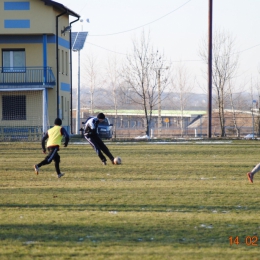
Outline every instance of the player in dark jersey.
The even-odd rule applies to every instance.
[[[96,117],[91,117],[86,120],[84,127],[84,136],[85,138],[96,152],[102,162],[103,165],[106,165],[107,160],[104,154],[109,158],[113,165],[114,163],[114,158],[113,156],[107,147],[101,139],[98,134],[98,126],[99,122],[101,122],[105,119],[105,115],[103,113],[99,113]]]

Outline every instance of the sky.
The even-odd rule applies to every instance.
[[[207,70],[207,66],[199,55],[199,46],[203,40],[207,39],[208,31],[208,12],[209,0],[203,0],[95,0],[56,0],[80,15],[83,22],[77,22],[73,24],[72,31],[88,31],[88,36],[81,55],[83,60],[85,55],[92,54],[103,64],[107,62],[108,57],[116,56],[119,59],[125,60],[127,54],[131,53],[133,44],[133,39],[138,39],[143,31],[150,34],[150,38],[153,46],[166,56],[166,63],[169,62],[173,67],[177,67],[180,62],[184,64],[192,76],[196,77],[199,85],[207,86],[207,81],[203,75],[203,71]],[[259,74],[260,62],[260,35],[258,27],[260,23],[260,0],[213,0],[213,30],[224,30],[230,34],[235,38],[235,49],[239,54],[239,67],[236,77],[237,85],[246,85],[247,89],[250,82],[257,80]],[[197,92],[201,92],[201,88],[197,88]],[[73,16],[71,20],[76,20]],[[75,69],[72,74],[76,74]],[[75,52],[73,58],[75,61]]]

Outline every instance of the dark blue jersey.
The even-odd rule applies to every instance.
[[[85,123],[84,130],[86,135],[97,135],[98,133],[98,129],[99,119],[96,117],[91,117],[87,119]]]

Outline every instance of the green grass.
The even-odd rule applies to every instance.
[[[39,176],[34,175],[33,164],[40,162],[44,157],[39,143],[0,143],[0,259],[139,259],[259,259],[260,251],[260,240],[256,246],[245,244],[245,239],[250,244],[250,239],[255,237],[260,239],[260,173],[255,175],[255,181],[253,185],[247,181],[246,174],[256,163],[260,162],[260,143],[256,141],[235,141],[223,143],[198,143],[194,142],[179,144],[124,143],[112,143],[108,145],[113,154],[121,156],[124,164],[117,166],[110,164],[103,166],[89,145],[70,145],[60,151],[61,159],[61,168],[66,174],[63,178],[57,179],[54,169],[54,164],[42,167]],[[230,236],[239,238],[240,244],[231,246],[229,240]]]

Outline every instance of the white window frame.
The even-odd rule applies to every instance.
[[[26,71],[25,54],[25,49],[3,49],[2,52],[2,62],[3,72],[24,72]],[[15,66],[15,52],[21,52],[23,55],[20,60],[21,66]],[[7,59],[9,58],[8,62],[8,65],[10,66],[6,66],[7,64],[5,64],[5,57],[4,53],[9,53],[9,57],[8,56]]]

